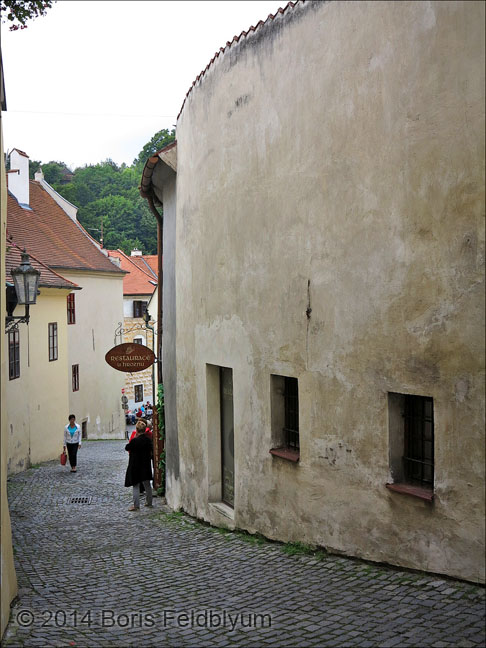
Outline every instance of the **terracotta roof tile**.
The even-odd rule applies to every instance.
[[[29,157],[26,152],[19,150],[21,149],[15,148],[11,150],[14,151],[16,151],[22,156],[29,158]]]
[[[50,268],[58,268],[66,270],[77,269],[116,273],[122,273],[101,251],[94,243],[90,236],[78,222],[70,218],[56,202],[41,186],[38,182],[30,181],[29,185],[30,193],[30,210],[23,209],[9,191],[7,207],[7,231],[13,238],[17,244],[28,249],[35,257],[48,263]]]
[[[153,282],[157,282],[157,255],[138,256],[134,257],[126,255],[123,251],[119,250],[107,250],[109,256],[120,259],[121,265],[121,269],[129,273],[124,277],[123,284],[123,289],[124,295],[151,295],[156,287]],[[155,263],[155,271],[151,268]],[[148,260],[147,262],[150,267],[148,267],[144,260]]]
[[[144,255],[140,256],[131,256],[129,257],[132,262],[136,264],[139,268],[152,275],[155,280],[157,279],[157,255]]]
[[[77,284],[63,277],[59,274],[50,269],[47,265],[32,255],[29,250],[25,250],[29,253],[30,262],[33,267],[41,272],[39,280],[39,287],[44,287],[65,288],[75,290],[81,289]],[[13,280],[10,271],[21,263],[21,254],[23,250],[10,238],[7,242],[7,247],[5,263],[6,263],[6,282],[12,282]]]
[[[242,31],[239,35],[235,35],[231,41],[227,41],[225,47],[221,47],[214,55],[204,70],[203,69],[196,78],[187,92],[177,118],[178,120],[184,108],[186,100],[194,87],[204,76],[216,59],[235,43],[237,43],[242,37],[246,37],[253,32],[255,32],[269,20],[273,21],[278,14],[284,14],[287,10],[291,9],[299,2],[303,3],[307,0],[298,0],[294,1],[291,1],[286,4],[284,8],[279,8],[275,14],[270,14],[265,21],[261,20],[254,26],[252,26],[246,31]]]

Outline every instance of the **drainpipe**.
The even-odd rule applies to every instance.
[[[150,209],[157,220],[157,238],[158,244],[157,248],[158,264],[158,289],[157,312],[157,348],[156,352],[157,360],[157,368],[158,384],[163,383],[162,354],[162,331],[163,333],[162,318],[163,288],[163,265],[162,261],[163,247],[163,216],[156,210],[154,203],[153,198],[151,195],[146,198]]]
[[[162,250],[163,252],[163,216],[159,213],[155,207],[152,195],[147,196],[148,206],[157,220],[157,231],[158,281],[157,320],[157,348],[156,352],[157,362],[157,372],[158,384],[163,384],[162,357],[162,309],[163,287]],[[162,484],[162,473],[159,467],[159,461],[164,449],[164,443],[159,434],[159,421],[157,416],[152,417],[155,424],[153,428],[153,442],[154,486],[157,490]],[[155,386],[153,383],[154,397],[153,407],[156,413]],[[154,384],[154,375],[152,371],[152,379]]]

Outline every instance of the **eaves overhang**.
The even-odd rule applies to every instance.
[[[177,139],[169,144],[149,158],[145,164],[142,175],[140,187],[140,193],[143,198],[148,199],[152,199],[156,206],[161,206],[162,203],[155,190],[154,177],[153,177],[155,169],[161,163],[166,166],[167,171],[177,173]]]

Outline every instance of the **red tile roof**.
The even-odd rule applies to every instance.
[[[288,10],[293,8],[298,2],[303,3],[307,0],[297,0],[288,2],[284,8],[279,8],[275,14],[269,14],[265,21],[261,20],[255,26],[251,26],[247,31],[243,31],[237,36],[235,35],[231,41],[227,41],[225,47],[221,47],[214,55],[206,67],[196,78],[187,92],[177,118],[179,119],[184,107],[187,98],[196,84],[206,73],[215,60],[235,43],[236,43],[243,37],[247,37],[251,32],[255,32],[263,25],[270,20],[274,20],[277,14],[283,14]]]
[[[152,275],[155,280],[157,279],[157,272],[158,268],[157,263],[158,255],[144,255],[140,256],[129,256],[130,260],[143,270],[148,273]]]
[[[122,271],[109,260],[94,243],[92,238],[77,221],[71,219],[57,203],[42,187],[38,182],[30,181],[29,185],[30,193],[30,210],[22,208],[9,191],[7,207],[7,232],[15,241],[19,245],[26,248],[37,258],[48,264],[50,268],[57,268],[65,270],[88,270],[101,272],[122,273]]]
[[[128,273],[124,278],[123,283],[123,291],[124,295],[151,295],[154,291],[156,286],[153,282],[157,282],[157,255],[137,256],[129,256],[119,249],[117,250],[107,250],[109,256],[120,259],[122,269]]]
[[[14,151],[16,151],[22,156],[29,158],[29,156],[24,152],[17,148],[15,148],[11,150]]]
[[[29,250],[25,250],[29,253],[30,262],[33,267],[40,271],[39,287],[46,287],[63,288],[77,290],[81,289],[77,284],[63,277],[59,274],[50,269],[47,265],[32,255]],[[6,260],[6,281],[12,283],[13,281],[10,271],[18,266],[21,262],[21,254],[23,250],[11,238],[7,241]]]

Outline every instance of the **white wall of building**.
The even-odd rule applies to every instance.
[[[124,386],[124,374],[110,367],[105,360],[105,353],[115,345],[115,332],[119,324],[123,319],[123,277],[108,274],[110,273],[63,270],[63,276],[80,285],[82,290],[76,293],[76,323],[68,326],[69,354],[69,372],[74,364],[79,365],[79,391],[73,392],[70,384],[69,395],[70,411],[75,414],[78,424],[87,423],[87,438],[124,438],[125,420],[121,402],[122,390]]]

